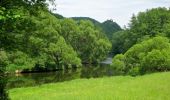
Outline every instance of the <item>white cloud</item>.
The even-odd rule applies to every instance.
[[[147,9],[158,7],[170,7],[170,0],[56,0],[57,8],[57,13],[61,14],[66,17],[82,16],[86,17],[90,17],[102,22],[108,19],[112,19],[122,26],[127,24],[129,21],[133,13],[136,14],[141,11],[145,11]]]

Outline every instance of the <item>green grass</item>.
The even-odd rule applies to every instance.
[[[9,96],[10,96],[12,100],[170,100],[170,72],[165,72],[163,73],[158,73],[141,76],[136,77],[124,76],[109,77],[94,79],[79,79],[71,81],[59,83],[42,85],[42,86],[23,88],[21,88],[13,89],[9,91]]]

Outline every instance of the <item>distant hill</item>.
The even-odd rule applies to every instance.
[[[114,33],[118,31],[122,30],[120,26],[115,22],[112,21],[114,20],[107,20],[102,23],[94,19],[87,17],[70,17],[74,20],[77,21],[84,20],[88,20],[92,22],[95,26],[96,27],[102,30],[106,35],[109,39],[111,39]],[[61,19],[66,18],[61,15],[56,13],[52,13],[56,18]]]
[[[114,20],[105,20],[107,21],[103,22],[101,26],[102,26],[102,28],[110,40],[112,38],[113,34],[114,33],[119,31],[122,30],[120,26],[115,22],[112,21]]]
[[[93,22],[94,25],[100,26],[101,23],[98,21],[94,19],[87,17],[70,17],[73,19],[77,21],[84,20],[88,20],[92,22]]]
[[[56,17],[56,18],[61,19],[66,18],[61,15],[57,13],[50,13]]]
[[[122,30],[120,26],[115,22],[112,21],[114,20],[106,20],[105,22],[101,23],[98,21],[94,19],[87,17],[72,17],[72,19],[77,21],[84,20],[88,20],[92,22],[95,26],[101,28],[104,33],[106,34],[109,39],[111,39],[113,34],[114,33],[118,31]]]

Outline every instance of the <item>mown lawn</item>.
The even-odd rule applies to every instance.
[[[13,89],[9,91],[9,95],[12,100],[170,100],[170,72],[166,72],[162,73],[158,73],[141,76],[136,77],[124,76],[109,77],[94,79],[79,79],[71,81],[59,83],[49,84],[44,85],[35,87],[21,88]]]

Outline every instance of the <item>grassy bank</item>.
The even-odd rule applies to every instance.
[[[35,87],[23,88],[13,89],[9,91],[9,96],[10,96],[12,100],[170,100],[170,72],[166,72],[164,73],[158,73],[147,75],[135,77],[125,76],[120,76],[103,78],[93,79],[79,79],[71,81],[60,83],[52,84],[48,84],[40,86]]]

